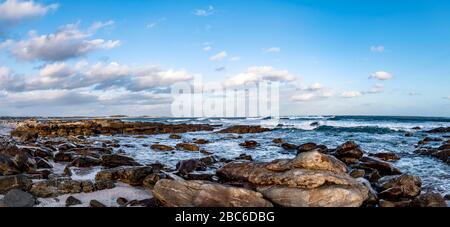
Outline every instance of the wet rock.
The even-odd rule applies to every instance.
[[[128,202],[128,200],[122,197],[119,197],[116,201],[119,206],[126,206],[126,205]]]
[[[253,159],[251,155],[244,154],[240,154],[238,158],[235,159],[238,160],[242,160],[253,161]]]
[[[317,144],[313,143],[307,143],[300,145],[298,148],[298,154],[305,152],[308,152],[313,150],[317,148]]]
[[[101,157],[102,165],[107,167],[112,168],[122,166],[139,166],[140,164],[136,162],[133,158],[123,155],[115,154],[111,154],[113,155],[104,155]]]
[[[11,175],[13,175],[21,173],[21,172],[15,162],[8,156],[0,153],[0,175],[6,176]]]
[[[55,197],[59,195],[57,187],[53,186],[47,181],[40,181],[42,182],[37,182],[32,185],[30,190],[28,191],[32,194],[37,197],[42,198],[46,198]]]
[[[94,184],[94,189],[97,191],[99,191],[107,189],[111,189],[115,187],[115,185],[113,181],[111,180],[97,180]]]
[[[68,207],[76,205],[79,205],[83,203],[78,199],[73,196],[69,196],[66,200],[65,202],[65,206]]]
[[[379,199],[379,207],[383,208],[387,208],[400,207],[398,208],[410,207],[412,201],[410,199],[406,199],[399,201],[390,201],[381,199],[380,201]]]
[[[276,144],[283,144],[284,142],[284,140],[280,138],[275,138],[277,139],[273,139],[272,142]]]
[[[97,181],[108,180],[118,180],[125,183],[129,184],[133,186],[138,186],[142,185],[144,178],[153,173],[153,167],[144,166],[142,167],[118,167],[101,171],[97,173],[96,178]]]
[[[427,133],[449,133],[450,131],[450,127],[440,127],[438,128],[437,128],[427,131]]]
[[[169,207],[272,207],[271,203],[264,199],[260,193],[241,188],[232,187],[205,181],[185,181],[161,180],[155,185],[153,192],[155,198],[163,205]]]
[[[89,204],[90,204],[90,207],[97,208],[103,208],[107,206],[102,203],[96,200],[91,200]]]
[[[381,190],[380,194],[380,198],[394,200],[401,198],[411,198],[419,195],[421,191],[421,187],[422,183],[419,177],[413,175],[403,174],[402,175],[390,176],[384,177],[378,180],[378,186]]]
[[[199,180],[203,181],[216,182],[217,180],[217,176],[214,174],[201,173],[195,174],[196,173],[191,173],[186,175],[185,179],[190,180]]]
[[[446,194],[444,197],[445,200],[450,200],[450,194]]]
[[[185,143],[180,143],[176,145],[176,148],[180,150],[188,151],[192,152],[196,152],[200,151],[200,149],[197,145],[193,144]]]
[[[363,152],[360,147],[356,143],[352,141],[348,141],[337,148],[335,152],[337,157],[340,158],[349,158],[358,159],[358,160],[363,157]]]
[[[13,189],[20,189],[26,191],[30,189],[32,182],[26,175],[14,175],[10,176],[0,176],[0,194],[3,194]]]
[[[196,144],[198,144],[203,145],[201,144],[206,144],[210,143],[210,141],[203,139],[194,139],[194,141],[192,141]]]
[[[405,137],[410,137],[414,136],[414,134],[409,132],[407,133],[405,133]]]
[[[293,144],[285,143],[284,142],[281,146],[283,149],[288,150],[297,150],[298,148],[298,146]]]
[[[24,172],[31,173],[35,172],[37,167],[36,164],[36,162],[32,156],[27,153],[23,152],[16,154],[13,159],[13,160],[20,172]]]
[[[390,163],[381,160],[373,157],[364,157],[360,159],[360,163],[359,163],[355,166],[362,167],[366,167],[370,168],[375,169],[383,176],[390,175],[394,175],[401,174],[401,171],[395,167]]]
[[[19,141],[23,143],[35,143],[38,138],[38,133],[36,132],[24,130],[15,130],[11,132],[11,136]]]
[[[256,126],[240,125],[236,125],[238,126],[233,126],[222,130],[217,133],[227,133],[244,134],[261,133],[271,131],[271,129],[260,127],[262,126]]]
[[[411,205],[414,207],[447,207],[447,204],[445,200],[442,196],[441,194],[434,192],[426,192],[428,193],[424,193],[413,199],[413,200]]]
[[[143,182],[143,186],[149,188],[154,186],[158,181],[162,179],[166,179],[167,178],[166,174],[162,173],[153,173],[144,178]]]
[[[244,147],[248,149],[256,148],[256,147],[260,145],[255,141],[245,141],[245,142],[240,144],[240,146]]]
[[[75,159],[71,162],[71,166],[79,167],[81,168],[85,168],[89,167],[98,166],[102,164],[102,161],[99,159],[89,156],[81,156]]]
[[[8,207],[32,207],[35,205],[36,201],[34,197],[31,194],[18,189],[13,189],[6,193],[6,194],[4,198],[4,204]]]
[[[75,158],[79,156],[79,155],[74,152],[57,152],[54,157],[54,161],[59,162],[70,162],[74,160]]]
[[[51,169],[53,168],[53,164],[52,166],[48,161],[43,158],[38,158],[34,159],[36,160],[36,165],[38,169]]]
[[[363,178],[366,174],[365,170],[361,169],[354,169],[348,174],[354,178]]]
[[[421,127],[416,126],[416,127],[411,128],[414,130],[421,130]]]
[[[380,159],[384,161],[395,161],[400,160],[400,156],[399,156],[396,154],[392,152],[385,152],[381,153],[371,154],[369,156],[375,157]]]
[[[211,157],[207,157],[200,159],[195,159],[185,160],[178,162],[176,166],[177,170],[180,174],[185,175],[192,172],[196,170],[203,170],[207,168],[209,166],[215,163],[216,161],[213,157],[209,156]]]
[[[151,146],[151,149],[157,151],[171,151],[175,150],[174,148],[169,146],[159,144],[155,144]]]
[[[171,139],[175,139],[178,140],[183,138],[179,135],[175,134],[172,134],[168,137]]]

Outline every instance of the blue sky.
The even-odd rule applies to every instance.
[[[22,0],[0,0],[0,56],[0,115],[107,115],[116,114],[139,115],[170,115],[170,97],[160,91],[176,82],[192,80],[193,75],[202,75],[204,81],[235,81],[244,75],[257,80],[266,75],[282,83],[281,115],[307,115],[318,114],[450,116],[450,63],[450,4],[446,1],[266,1],[221,1],[133,0],[129,1],[57,0],[34,1]]]

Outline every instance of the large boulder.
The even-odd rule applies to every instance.
[[[0,153],[0,175],[6,176],[9,175],[13,175],[21,173],[21,172],[15,162],[8,156]]]
[[[339,158],[345,158],[356,159],[358,160],[363,157],[364,154],[361,148],[356,143],[352,141],[348,141],[340,146],[335,150],[336,156]]]
[[[14,175],[12,176],[0,176],[0,194],[3,194],[13,189],[20,189],[26,191],[31,187],[32,183],[32,181],[25,175]]]
[[[140,164],[136,162],[133,158],[127,156],[116,154],[113,154],[109,155],[104,155],[101,157],[102,163],[102,165],[108,167],[112,168],[122,166],[139,166]]]
[[[445,200],[442,196],[441,194],[434,192],[426,192],[428,193],[424,193],[413,199],[411,206],[416,207],[447,207],[447,204]]]
[[[233,126],[222,130],[217,133],[230,133],[241,134],[260,133],[271,131],[271,129],[260,127],[262,126],[256,126],[240,125],[236,125],[238,126]]]
[[[31,194],[18,189],[13,189],[6,193],[6,194],[4,198],[4,204],[8,207],[32,207],[35,205],[36,201],[33,195],[31,195]]]
[[[102,161],[96,158],[89,156],[80,156],[71,162],[71,166],[79,167],[84,168],[95,166],[98,166],[102,164]]]
[[[412,198],[420,194],[422,182],[418,176],[411,175],[405,174],[393,176],[388,176],[381,178],[378,182],[378,186],[381,192],[379,193],[380,198],[392,200],[397,200],[401,198]]]
[[[139,167],[118,167],[110,169],[103,170],[97,173],[96,176],[96,180],[98,181],[107,180],[111,180],[113,181],[118,180],[125,183],[129,184],[133,186],[138,186],[142,185],[143,182],[146,177],[151,174],[154,173],[154,169],[152,167],[146,166],[141,166],[143,167],[137,166]]]
[[[374,169],[378,171],[382,176],[392,175],[396,175],[401,174],[401,171],[392,164],[388,162],[380,160],[380,159],[373,157],[362,157],[359,163],[355,164],[353,167],[365,168]]]
[[[158,201],[163,205],[169,207],[272,207],[273,205],[269,201],[265,200],[260,193],[242,188],[233,187],[205,181],[184,181],[166,180],[164,179],[157,182],[152,193]]]

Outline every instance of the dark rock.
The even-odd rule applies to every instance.
[[[194,139],[194,143],[197,144],[206,144],[211,143],[207,140],[203,139]]]
[[[102,163],[102,165],[108,167],[112,168],[122,166],[139,166],[140,164],[136,162],[133,158],[127,156],[115,154],[111,154],[113,155],[104,155],[101,157]]]
[[[240,125],[236,125],[238,126],[233,126],[222,130],[217,133],[230,133],[241,134],[260,133],[271,131],[272,130],[267,128],[263,128],[260,126],[256,126]]]
[[[370,154],[369,156],[375,157],[380,159],[384,161],[395,161],[400,160],[400,158],[397,154],[390,152],[386,152],[382,153]]]
[[[78,199],[72,196],[69,196],[66,200],[65,205],[66,203],[66,207],[74,206],[75,205],[79,205],[83,203]]]
[[[419,177],[413,175],[403,174],[404,175],[389,176],[379,179],[378,183],[378,187],[382,190],[380,194],[380,198],[385,198],[391,200],[395,200],[401,198],[412,198],[420,194],[421,188],[422,183]]]
[[[409,132],[407,133],[405,133],[405,137],[410,137],[414,136],[414,134]]]
[[[83,168],[95,166],[98,166],[102,164],[102,161],[96,158],[89,156],[81,156],[75,159],[71,162],[71,166],[79,167]]]
[[[145,178],[146,177],[154,172],[153,167],[144,166],[142,167],[118,167],[101,171],[97,173],[96,177],[96,181],[109,180],[118,180],[125,183],[129,184],[133,186],[140,186]]]
[[[19,141],[25,143],[35,143],[38,137],[38,133],[36,132],[24,130],[15,130],[11,132],[11,136],[15,138]]]
[[[18,167],[14,161],[9,157],[5,155],[0,153],[0,175],[6,176],[9,175],[13,175],[21,173]]]
[[[200,149],[197,145],[193,144],[185,143],[180,143],[176,145],[176,148],[180,150],[188,151],[192,152],[196,152],[200,151]]]
[[[366,173],[365,170],[361,169],[354,169],[348,174],[354,178],[360,178],[364,177]]]
[[[379,202],[379,207],[383,208],[387,208],[400,207],[398,208],[410,207],[412,201],[410,199],[406,199],[399,201],[390,201],[382,199]]]
[[[394,175],[401,174],[401,171],[389,163],[376,158],[370,157],[364,157],[360,159],[360,163],[357,166],[370,168],[375,169],[383,176],[390,175]]]
[[[255,141],[245,141],[245,142],[240,144],[240,146],[250,149],[253,148],[255,148],[260,145]]]
[[[34,197],[30,194],[21,190],[17,189],[13,189],[6,193],[6,194],[4,198],[4,204],[8,207],[32,207],[35,205],[36,201]]]
[[[128,200],[122,197],[119,197],[116,201],[119,206],[125,206],[128,202]]]
[[[433,192],[426,192],[428,193],[424,193],[413,199],[412,204],[410,204],[414,207],[447,207],[447,204],[445,200],[442,196],[441,194]]]
[[[251,155],[243,154],[242,154],[237,158],[235,159],[238,160],[243,160],[252,161],[253,159]]]
[[[297,150],[298,148],[298,146],[293,144],[285,143],[284,142],[281,146],[283,149],[288,150]]]
[[[77,156],[79,155],[74,152],[57,152],[54,157],[54,161],[59,162],[69,162],[73,161],[74,158],[79,157]]]
[[[90,207],[97,208],[103,208],[107,206],[102,203],[96,200],[91,200],[90,203]]]
[[[48,161],[43,158],[36,158],[36,164],[37,168],[42,169],[51,169],[53,168],[53,164],[52,166]]]
[[[175,134],[171,134],[169,137],[170,139],[174,139],[179,140],[177,139],[181,139],[183,138],[179,135]]]
[[[162,173],[153,173],[149,175],[143,180],[143,186],[149,188],[154,186],[158,181],[162,179],[166,179],[167,178],[166,174]]]
[[[284,140],[280,138],[276,138],[275,140],[274,138],[272,142],[276,144],[280,144],[284,143]]]
[[[195,159],[185,160],[178,162],[176,166],[177,170],[180,174],[185,175],[192,172],[196,170],[201,170],[205,169],[216,162],[213,157],[207,157],[205,158],[199,159]]]
[[[421,127],[416,126],[416,127],[411,128],[414,130],[421,130]]]
[[[450,131],[450,127],[441,127],[427,131],[427,133],[449,133]]]
[[[313,150],[317,148],[317,144],[313,143],[307,143],[300,145],[298,148],[298,154],[305,152],[308,152]]]
[[[171,151],[175,150],[174,148],[169,146],[159,144],[155,144],[151,146],[151,149],[157,151]]]
[[[111,180],[97,180],[94,184],[94,189],[97,191],[99,191],[107,189],[111,189],[115,187],[115,185],[113,181]]]
[[[362,158],[363,154],[363,152],[359,146],[360,145],[358,145],[352,141],[348,141],[337,148],[335,152],[337,157],[340,158],[351,158],[358,159]]]

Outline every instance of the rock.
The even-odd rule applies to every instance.
[[[276,144],[283,144],[284,142],[284,140],[280,138],[276,138],[275,140],[274,138],[272,142]]]
[[[297,150],[298,146],[293,144],[285,143],[284,142],[281,146],[283,149],[288,150]]]
[[[363,154],[363,152],[359,146],[355,143],[352,141],[348,141],[337,148],[335,152],[337,157],[340,158],[351,158],[358,159],[362,158]]]
[[[354,169],[348,174],[354,178],[362,178],[364,177],[366,173],[365,170],[361,169]]]
[[[153,173],[153,167],[144,166],[142,167],[118,167],[101,171],[96,174],[96,181],[109,180],[118,180],[125,183],[129,184],[133,186],[138,186],[142,185],[143,180],[149,175]]]
[[[25,191],[29,190],[32,184],[32,181],[25,175],[13,175],[11,176],[0,176],[0,194],[3,194],[13,189],[20,189]]]
[[[196,152],[200,151],[200,149],[197,145],[193,144],[185,143],[180,143],[176,145],[176,148],[180,150],[188,151],[192,152]]]
[[[437,128],[427,131],[427,133],[449,133],[450,131],[450,127],[440,127],[438,128]]]
[[[79,157],[77,156],[79,155],[74,152],[57,152],[54,157],[54,161],[59,162],[69,162],[73,161],[74,158]]]
[[[235,159],[238,160],[243,160],[252,161],[253,159],[251,155],[244,154],[240,154],[238,158]]]
[[[379,199],[379,207],[383,208],[387,208],[392,207],[390,208],[397,207],[402,207],[402,208],[406,207],[410,207],[412,201],[409,199],[398,201],[390,201],[381,199],[380,201]]]
[[[8,207],[32,207],[35,205],[36,201],[34,197],[31,194],[18,189],[13,189],[6,193],[6,194],[4,198],[4,204]]]
[[[166,179],[167,178],[166,174],[162,173],[153,173],[144,178],[143,182],[143,186],[149,188],[154,186],[158,181],[162,179]]]
[[[96,200],[91,200],[89,204],[90,204],[90,207],[97,208],[103,208],[107,206],[102,203]]]
[[[177,170],[180,174],[185,175],[192,172],[196,170],[201,170],[205,169],[216,162],[214,158],[210,156],[211,157],[207,157],[200,159],[195,159],[185,160],[178,162],[176,166]]]
[[[255,141],[245,141],[245,142],[240,144],[240,146],[244,147],[248,149],[256,148],[256,147],[260,145]]]
[[[102,161],[99,159],[89,156],[81,156],[72,161],[70,165],[73,166],[83,168],[91,167],[96,166],[98,166],[102,164]]]
[[[369,156],[375,157],[380,159],[384,161],[395,161],[400,160],[400,157],[396,154],[392,152],[384,152],[382,153],[370,154]]]
[[[317,145],[318,144],[312,143],[307,143],[300,145],[298,148],[298,154],[305,152],[308,152],[313,150],[316,149]]]
[[[242,134],[246,134],[261,133],[270,131],[272,130],[267,128],[263,128],[260,126],[256,126],[240,125],[236,125],[238,126],[233,126],[222,130],[217,133],[229,133]]]
[[[35,143],[38,137],[38,133],[37,132],[22,130],[24,131],[17,130],[13,130],[15,131],[11,132],[11,136],[15,138],[19,141],[23,143]]]
[[[421,127],[416,126],[416,127],[411,128],[414,130],[421,130]]]
[[[136,162],[133,158],[127,156],[116,154],[112,154],[110,155],[104,155],[101,157],[102,165],[107,167],[112,168],[122,166],[139,166],[140,164]]]
[[[409,132],[407,133],[405,133],[405,137],[410,137],[414,136],[414,134]]]
[[[0,153],[0,175],[6,176],[11,175],[13,175],[21,173],[18,167],[14,161],[9,157],[5,155]]]
[[[153,193],[158,202],[167,207],[273,207],[271,203],[264,199],[260,193],[241,188],[232,187],[205,181],[184,181],[164,180],[160,180],[155,186]]]
[[[99,191],[107,189],[111,189],[115,187],[115,185],[113,181],[111,180],[98,180],[94,183],[94,187],[95,191]]]
[[[126,205],[128,202],[128,200],[122,197],[119,197],[116,201],[119,206],[126,206]]]
[[[403,174],[402,175],[390,176],[384,177],[378,180],[378,187],[382,190],[380,194],[380,198],[394,200],[401,198],[412,198],[420,194],[421,188],[422,183],[419,177],[413,175]]]
[[[206,144],[211,143],[207,140],[203,139],[194,139],[193,143],[194,142],[196,144]]]
[[[43,158],[36,158],[36,164],[37,168],[42,169],[51,169],[53,168],[53,164],[52,166],[48,161]]]
[[[49,182],[45,181],[41,181],[41,182],[34,183],[31,187],[30,191],[29,192],[35,196],[41,198],[46,198],[55,197],[59,195],[57,187],[50,185]]]
[[[286,207],[360,207],[367,198],[368,190],[364,187],[348,187],[336,185],[327,185],[325,186],[312,189],[307,189],[275,186],[263,187],[259,187],[258,190],[260,192],[267,198],[274,203]]]
[[[174,139],[179,140],[177,139],[181,139],[183,138],[179,135],[175,134],[171,134],[169,137],[170,139]]]
[[[155,144],[151,146],[151,149],[157,151],[171,151],[175,150],[174,148],[169,146],[159,144]]]
[[[389,163],[376,158],[370,157],[364,157],[360,159],[360,163],[355,166],[361,167],[365,167],[375,169],[383,176],[390,175],[396,175],[401,174],[401,171]]]
[[[83,203],[78,199],[72,196],[70,196],[66,199],[65,203],[66,207],[74,206],[75,205],[79,205]]]
[[[314,170],[325,170],[330,171],[336,173],[346,173],[347,169],[346,165],[334,157],[329,155],[323,154],[317,151],[311,151],[307,152],[301,153],[295,158],[291,160],[280,160],[274,161],[270,163],[266,166],[267,169],[273,171],[284,171],[289,170],[295,168],[302,168]]]
[[[412,204],[410,204],[414,207],[447,207],[447,204],[445,200],[442,196],[441,194],[433,192],[426,192],[428,193],[424,193],[413,199]]]

